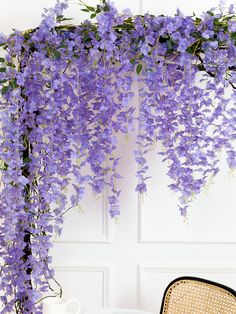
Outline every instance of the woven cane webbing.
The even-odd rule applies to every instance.
[[[236,314],[236,297],[228,291],[220,287],[207,283],[199,281],[191,280],[181,280],[173,283],[169,288],[166,293],[164,301],[162,314],[170,314]]]

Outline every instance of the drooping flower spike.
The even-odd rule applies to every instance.
[[[16,31],[7,38],[0,34],[0,45],[6,52],[6,56],[0,59],[1,100],[0,104],[1,116],[0,153],[2,182],[0,200],[0,255],[3,262],[1,268],[0,285],[4,307],[0,313],[42,313],[40,300],[45,293],[50,294],[51,282],[57,283],[51,264],[50,250],[53,233],[60,233],[64,215],[67,209],[77,205],[85,193],[101,193],[107,189],[109,212],[112,217],[119,215],[119,197],[121,192],[117,183],[125,174],[119,173],[118,168],[120,157],[117,152],[119,134],[132,132],[138,118],[139,129],[134,157],[139,166],[137,174],[138,180],[136,190],[140,193],[147,191],[146,183],[149,177],[147,157],[156,142],[161,143],[159,153],[168,165],[168,175],[171,179],[170,188],[179,194],[179,210],[184,216],[194,196],[200,192],[209,179],[218,173],[219,151],[226,149],[228,166],[236,168],[235,140],[236,136],[236,73],[236,18],[233,6],[224,14],[222,3],[220,12],[210,10],[200,18],[185,16],[179,11],[174,17],[164,16],[133,16],[127,11],[121,16],[110,2],[103,1],[95,7],[84,5],[82,10],[89,13],[91,18],[80,25],[64,25],[66,18],[62,15],[68,3],[58,1],[55,7],[44,11],[42,21],[38,28],[23,32]],[[137,113],[133,99],[133,83],[137,79],[139,83],[140,106]],[[59,285],[57,291],[51,291],[51,295],[62,294]],[[72,193],[68,202],[67,191],[68,186]]]

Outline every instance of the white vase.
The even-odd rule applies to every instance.
[[[43,300],[43,314],[79,314],[80,312],[80,304],[79,300],[75,299],[70,299],[66,301],[63,300],[63,299],[56,297],[51,297],[53,298],[48,298]],[[70,309],[73,308],[73,310]]]

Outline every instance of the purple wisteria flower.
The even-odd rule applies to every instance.
[[[96,23],[87,20],[78,26],[59,24],[69,3],[57,1],[55,7],[44,11],[42,21],[38,28],[24,32],[16,31],[8,38],[0,34],[0,44],[5,50],[6,56],[0,59],[0,75],[2,95],[0,105],[0,166],[3,185],[0,196],[0,256],[2,261],[0,285],[4,307],[0,313],[42,313],[40,299],[48,291],[51,280],[57,284],[51,264],[50,250],[53,234],[61,232],[64,214],[68,209],[79,204],[85,193],[100,193],[106,191],[108,208],[111,218],[120,214],[119,199],[121,192],[119,181],[125,174],[120,173],[118,150],[119,136],[134,131],[137,120],[139,127],[134,158],[138,165],[136,191],[144,194],[147,190],[147,181],[150,177],[147,156],[157,141],[161,143],[158,153],[168,165],[169,188],[179,195],[178,209],[184,217],[193,199],[219,170],[219,154],[222,149],[226,151],[229,167],[236,168],[236,152],[235,148],[236,130],[236,80],[235,13],[232,5],[227,18],[211,9],[200,18],[185,16],[179,11],[172,17],[146,15],[132,16],[128,10],[121,16],[112,3],[104,1],[96,7],[85,6],[85,11],[90,12]],[[140,103],[137,113],[133,99],[132,84],[138,80]],[[72,192],[69,201],[66,191],[69,186]],[[61,295],[61,289],[58,285],[58,290],[50,295]],[[229,86],[232,90],[230,98],[225,91]]]

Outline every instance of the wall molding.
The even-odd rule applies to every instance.
[[[102,297],[103,295],[102,306],[105,307],[109,307],[111,303],[111,296],[112,298],[111,291],[111,266],[98,263],[91,263],[87,262],[89,263],[72,263],[56,264],[52,265],[56,272],[82,272],[80,273],[87,272],[98,272],[103,274],[102,285]]]
[[[81,235],[70,233],[72,234],[63,235],[60,237],[54,239],[52,243],[74,243],[81,244],[79,243],[90,244],[102,244],[111,243],[111,228],[112,224],[111,223],[108,208],[106,191],[102,195],[102,229],[101,233],[95,234],[81,234]]]
[[[215,245],[222,244],[236,244],[236,235],[233,239],[231,235],[218,235],[220,236],[210,238],[211,234],[207,240],[199,233],[191,234],[191,237],[178,236],[176,233],[167,232],[166,234],[157,231],[152,233],[148,224],[150,220],[150,207],[147,200],[149,196],[145,196],[146,200],[144,202],[143,196],[139,194],[138,199],[138,232],[137,239],[138,243],[164,244],[217,244]]]
[[[149,264],[138,264],[137,267],[137,304],[140,309],[141,307],[141,277],[142,273],[151,273],[149,274],[156,273],[154,274],[159,273],[161,274],[166,273],[170,274],[175,273],[183,273],[187,275],[193,275],[199,273],[204,273],[208,274],[212,273],[217,274],[235,274],[236,277],[236,266],[232,264],[226,265],[219,265],[211,264],[205,265],[189,264],[173,266],[174,265],[160,265],[160,266]]]

